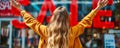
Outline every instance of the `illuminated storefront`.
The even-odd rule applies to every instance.
[[[52,0],[54,1],[50,0],[30,0],[30,3],[26,1],[29,1],[27,0],[25,1],[29,4],[28,5],[24,3],[20,3],[25,7],[23,7],[26,11],[30,12],[33,16],[34,17],[40,22],[44,23],[42,24],[47,24],[49,21],[51,15],[54,9],[59,6],[65,6],[67,9],[70,15],[71,19],[71,26],[73,26],[79,22],[77,21],[79,21],[93,9],[96,5],[94,1],[97,1],[95,0]],[[119,29],[120,31],[120,13],[116,13],[117,11],[115,10],[119,9],[116,4],[118,4],[118,0],[109,0],[110,2],[108,3],[110,4],[100,10],[96,18],[94,19],[93,24],[92,26],[87,28],[81,38],[87,38],[87,36],[91,38],[97,38],[97,40],[103,41],[103,35],[106,33],[115,33],[120,34],[116,32],[120,32]],[[0,31],[0,35],[2,35],[3,30],[2,32],[4,26],[8,29],[9,35],[8,34],[9,38],[8,36],[9,43],[8,41],[9,48],[11,48],[18,45],[22,48],[28,47],[27,46],[29,43],[30,42],[25,42],[25,36],[23,35],[24,40],[18,39],[20,37],[16,37],[15,38],[16,34],[20,34],[17,32],[20,30],[25,30],[23,31],[27,32],[28,31],[27,30],[25,26],[18,25],[13,25],[12,22],[13,21],[15,21],[16,18],[18,22],[19,21],[20,24],[23,20],[22,17],[16,15],[20,15],[16,13],[15,12],[11,12],[10,4],[9,3],[5,3],[5,5],[0,4]],[[87,40],[86,39],[84,43],[83,41],[83,45],[86,46],[85,44],[87,43],[88,39]],[[113,31],[117,30],[119,31],[115,32]],[[26,43],[26,47],[25,45],[22,44]],[[1,3],[6,2],[4,1],[2,2],[0,2]],[[22,28],[20,28],[17,26],[19,26]],[[120,39],[120,35],[118,35],[119,37]],[[102,44],[105,44],[103,43],[105,42],[101,43]],[[16,24],[16,22],[14,22],[14,23]],[[27,37],[27,33],[26,33],[26,35]],[[103,48],[104,45],[102,45]],[[0,43],[2,42],[1,40]],[[15,13],[15,15],[13,14]],[[16,31],[17,33],[15,33]],[[16,43],[17,45],[15,45]],[[37,46],[36,44],[35,46]],[[3,0],[0,0],[1,1]],[[8,9],[5,9],[6,8]]]

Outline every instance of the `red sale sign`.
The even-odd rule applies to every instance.
[[[99,10],[93,21],[93,27],[96,28],[114,28],[114,22],[102,22],[100,19],[101,16],[110,17],[112,16],[112,11],[110,10]],[[41,23],[43,23],[45,19],[47,11],[49,10],[51,15],[52,15],[52,14],[56,7],[53,3],[52,0],[44,0],[44,1],[40,10],[40,12],[37,18],[37,20]],[[78,22],[78,5],[77,0],[71,0],[70,9],[70,25],[73,26],[77,24]],[[95,8],[96,8],[98,1],[99,0],[93,0],[92,3],[93,10]],[[24,26],[21,27],[20,23],[21,25],[20,21],[18,25],[14,25],[15,24],[17,23],[14,21],[13,26],[15,26],[17,28],[24,28]],[[108,5],[112,5],[113,4],[113,0],[109,0],[109,1]],[[51,17],[52,16],[47,16],[47,19],[46,19],[49,24],[49,20]],[[26,24],[21,24],[24,25]],[[29,3],[29,2],[28,1],[28,3]],[[18,21],[17,20],[17,22],[18,22]]]
[[[45,0],[42,5],[41,10],[37,18],[37,20],[41,23],[43,23],[47,12],[47,10],[49,10],[51,14],[52,14],[56,7],[55,6],[51,0]],[[49,22],[50,17],[47,17],[47,22]]]

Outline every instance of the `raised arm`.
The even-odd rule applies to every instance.
[[[99,0],[97,7],[93,10],[86,16],[75,26],[74,25],[71,29],[71,34],[76,37],[77,37],[84,32],[84,29],[88,26],[92,25],[92,21],[98,10],[99,10],[103,7],[106,6],[106,5],[108,1],[109,0]]]
[[[28,26],[38,34],[42,37],[44,37],[44,39],[47,35],[47,31],[46,33],[47,27],[48,26],[43,25],[40,23],[38,21],[25,11],[23,11],[25,10],[21,11],[21,15],[23,16],[24,21],[26,24]]]
[[[27,26],[28,26],[32,29],[38,34],[42,37],[44,38],[48,36],[45,34],[47,34],[46,31],[47,27],[38,22],[38,21],[29,14],[24,10],[23,11],[20,7],[21,5],[17,2],[16,2],[13,0],[11,0],[12,5],[18,9],[21,13],[21,15],[22,15],[25,22]]]

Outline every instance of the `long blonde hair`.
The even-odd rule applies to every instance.
[[[68,40],[69,26],[69,15],[65,7],[61,6],[61,7],[56,8],[54,12],[53,11],[53,15],[50,21],[50,23],[48,27],[48,41],[47,48],[68,48]]]

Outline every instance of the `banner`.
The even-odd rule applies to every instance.
[[[12,6],[11,5],[9,0],[0,0],[0,16],[20,16],[20,13],[18,9]],[[15,0],[18,1],[21,5],[26,6],[27,6],[31,3],[30,2],[29,0]]]
[[[37,20],[41,23],[45,22],[45,20],[48,24],[49,22],[49,21],[52,15],[54,10],[56,9],[56,5],[54,4],[52,0],[44,0],[40,9],[40,11],[37,17]],[[111,22],[108,21],[104,22],[106,21],[101,21],[101,19],[99,18],[104,17],[112,17],[113,13],[112,15],[112,10],[108,9],[110,10],[99,10],[96,15],[93,21],[93,23],[92,27],[97,28],[114,28],[114,22],[110,21]],[[77,1],[79,0],[69,0],[71,1],[70,6],[70,26],[74,26],[75,25],[79,22],[78,19],[78,5]],[[28,0],[25,1],[21,0],[17,0],[19,3],[25,6],[29,5],[30,3],[30,1]],[[95,9],[97,6],[98,0],[92,0],[92,9]],[[15,11],[12,11],[13,14],[19,16],[20,15],[18,10],[17,12],[17,9],[13,9],[13,8],[11,9]],[[108,4],[106,5],[111,6],[113,4],[113,0],[109,0]],[[20,29],[22,25],[26,25],[25,24],[19,25],[18,23],[17,27],[21,26],[20,27]],[[49,10],[50,14],[49,16],[46,15]],[[15,24],[16,24],[16,22],[12,23]],[[89,29],[91,27],[90,25]]]
[[[11,16],[12,14],[11,13],[11,9],[10,2],[7,0],[0,0],[0,16]]]

